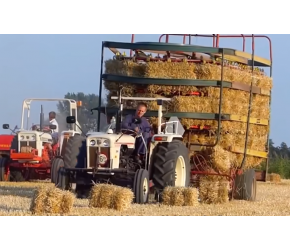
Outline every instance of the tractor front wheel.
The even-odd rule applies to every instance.
[[[58,176],[58,172],[60,168],[64,166],[64,162],[63,159],[59,158],[55,158],[52,163],[51,170],[51,182],[55,184],[56,186],[57,184]]]
[[[8,165],[9,159],[5,157],[1,157],[3,158],[0,158],[0,181],[10,181],[10,176],[9,169]]]
[[[148,203],[149,197],[149,174],[147,170],[143,169],[138,169],[135,174],[133,188],[135,199],[134,198],[135,203],[141,204]]]
[[[69,177],[67,171],[63,168],[59,168],[58,172],[57,181],[56,187],[62,190],[69,190]]]

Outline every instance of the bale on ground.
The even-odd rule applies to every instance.
[[[281,176],[279,174],[271,173],[272,174],[268,174],[267,177],[267,181],[268,181],[276,183],[280,183],[281,181]]]
[[[45,213],[58,214],[65,214],[70,212],[73,206],[74,200],[74,195],[71,193],[67,191],[63,191],[55,187],[39,187],[39,188],[35,190],[34,195],[32,199],[30,207],[30,211],[34,214],[41,214]]]
[[[162,195],[162,202],[164,205],[173,206],[194,206],[198,205],[198,191],[196,188],[190,187],[176,187],[168,186],[163,190]]]
[[[226,177],[213,175],[209,175],[205,176],[201,176],[199,182],[199,196],[201,203],[212,204],[225,203],[229,201],[229,182]]]
[[[97,184],[92,187],[89,198],[89,205],[90,207],[99,208],[103,208],[114,209],[120,211],[126,210],[131,204],[133,200],[134,196],[133,192],[129,189],[124,187],[117,186],[109,184]]]

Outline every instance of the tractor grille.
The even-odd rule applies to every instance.
[[[31,147],[33,147],[31,148],[36,149],[36,141],[21,141],[20,144],[20,149],[23,147],[28,147],[26,146]]]
[[[90,155],[89,163],[89,167],[96,167],[97,161],[96,153],[97,149],[97,147],[89,147],[89,157]],[[104,166],[103,164],[102,167],[106,168],[110,168],[110,148],[105,147],[101,147],[101,154],[105,154],[107,158],[107,161]]]

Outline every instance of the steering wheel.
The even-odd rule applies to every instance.
[[[143,133],[139,133],[133,130],[129,129],[121,129],[121,131],[125,130],[123,131],[133,132],[133,134],[128,134],[135,137],[136,138],[140,137],[142,134]],[[126,134],[124,132],[121,133]]]

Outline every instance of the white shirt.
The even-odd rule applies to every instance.
[[[54,119],[53,118],[50,122],[51,125],[56,125],[57,126],[56,129],[53,130],[53,132],[59,132],[58,122]]]
[[[57,126],[56,129],[52,130],[52,137],[56,139],[57,141],[58,137],[58,130],[59,132],[58,122],[54,119],[53,118],[50,122],[51,125],[56,125]]]

